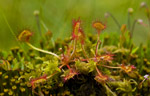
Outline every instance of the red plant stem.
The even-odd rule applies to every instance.
[[[96,65],[96,70],[99,76],[102,76],[102,74],[97,67]]]
[[[102,31],[98,31],[97,44],[96,45],[95,56],[99,55],[98,54],[98,49],[100,42],[100,32]]]
[[[99,42],[100,38],[100,32],[102,31],[98,31],[98,37],[97,39]]]
[[[95,56],[99,55],[98,54],[98,49],[100,42],[99,37],[98,35],[98,40],[96,45]]]
[[[71,69],[69,65],[68,64],[66,65],[68,69]]]
[[[66,65],[70,71],[70,72],[74,72],[73,71],[68,64]]]
[[[47,77],[45,78],[48,79],[55,75],[58,71],[55,71],[55,72]]]

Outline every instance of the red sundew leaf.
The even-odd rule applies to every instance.
[[[70,79],[74,77],[76,75],[78,75],[78,72],[75,70],[71,68],[70,70],[69,68],[69,72],[63,77],[64,82],[65,82]]]
[[[99,21],[95,21],[92,25],[94,29],[95,28],[96,29],[98,33],[99,33],[107,27]]]
[[[134,70],[135,69],[137,68],[133,65],[125,66],[124,64],[120,64],[122,65],[120,66],[122,70],[123,70],[127,73],[128,73]]]
[[[81,44],[84,44],[85,39],[85,35],[81,27],[81,20],[79,19],[77,20],[73,20],[73,26],[72,39],[75,40],[75,39],[80,40]]]
[[[81,23],[80,19],[76,20],[73,20],[73,27],[72,38],[74,39],[78,37],[78,34],[81,29],[80,25]]]
[[[25,30],[21,32],[18,37],[19,41],[28,42],[29,42],[31,35],[32,37],[32,32],[29,31],[29,30]]]
[[[112,62],[113,58],[114,55],[112,54],[107,54],[105,55],[97,56],[94,58],[93,59],[95,62],[102,61]]]
[[[113,56],[115,55],[112,54],[106,54],[108,55],[104,55],[100,56],[100,59],[105,61],[110,62],[113,60]]]

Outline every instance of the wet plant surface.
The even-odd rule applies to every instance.
[[[149,71],[150,65],[150,42],[148,41],[146,45],[135,46],[132,40],[134,30],[136,23],[137,23],[143,26],[148,26],[140,19],[135,19],[132,25],[129,19],[127,26],[126,24],[120,25],[117,20],[111,13],[107,13],[107,18],[109,17],[113,18],[121,33],[120,36],[116,35],[106,35],[103,40],[100,37],[102,33],[107,27],[107,25],[100,21],[93,22],[91,28],[94,27],[96,34],[85,34],[84,30],[82,27],[84,24],[81,19],[77,19],[73,20],[72,25],[72,29],[71,36],[64,39],[65,40],[57,39],[54,43],[52,33],[46,28],[47,33],[43,35],[43,36],[39,42],[39,47],[36,47],[30,42],[32,38],[33,34],[30,30],[24,30],[19,34],[17,38],[20,45],[26,44],[29,49],[25,50],[21,47],[23,46],[12,48],[10,52],[0,51],[0,96],[149,96],[150,94],[150,75],[149,77],[150,69]],[[146,4],[142,2],[140,6],[146,8],[147,15],[148,21],[150,12]],[[128,11],[129,18],[133,11],[131,7]],[[38,17],[38,11],[36,15]]]

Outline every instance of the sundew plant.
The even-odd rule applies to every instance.
[[[64,38],[64,40],[60,39],[54,40],[53,37],[53,33],[49,30],[44,22],[39,18],[39,14],[40,14],[38,10],[34,12],[39,33],[41,37],[39,41],[39,46],[37,46],[31,42],[35,32],[28,29],[24,29],[17,35],[15,35],[6,18],[4,17],[8,25],[10,30],[15,36],[20,46],[15,47],[8,51],[0,51],[0,96],[150,96],[150,69],[150,44],[149,40],[145,45],[135,45],[133,41],[134,32],[137,24],[145,28],[150,28],[150,10],[148,4],[142,2],[140,6],[145,11],[147,22],[145,22],[141,19],[135,19],[131,22],[131,17],[134,13],[132,8],[128,8],[128,13],[127,24],[120,24],[117,18],[112,13],[108,12],[105,13],[105,22],[98,20],[93,20],[90,28],[94,30],[95,35],[89,32],[85,32],[83,27],[85,22],[84,23],[80,17],[72,20],[72,30],[69,37]],[[100,37],[108,27],[106,22],[109,22],[108,18],[111,18],[119,29],[120,35],[115,34],[108,34],[102,38]],[[41,29],[41,24],[45,29],[47,33],[43,33]]]

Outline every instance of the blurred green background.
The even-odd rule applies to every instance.
[[[62,38],[66,37],[70,35],[72,30],[72,19],[76,19],[79,17],[81,18],[84,30],[87,33],[91,32],[92,33],[96,32],[93,30],[91,25],[94,20],[100,20],[105,23],[104,13],[106,12],[110,12],[116,17],[120,24],[127,24],[127,12],[128,8],[132,7],[134,10],[134,12],[131,18],[131,22],[135,19],[141,18],[147,24],[148,24],[147,19],[145,14],[145,10],[140,8],[140,3],[144,1],[148,4],[150,4],[150,0],[0,0],[0,49],[3,50],[8,49],[14,46],[17,46],[17,41],[11,32],[8,25],[9,24],[16,36],[24,29],[30,29],[33,33],[34,31],[34,41],[31,42],[37,42],[40,37],[37,25],[35,16],[33,14],[35,10],[39,10],[40,14],[39,18],[43,21],[48,28],[53,34],[54,39],[58,38]],[[134,37],[133,39],[136,45],[142,42],[145,43],[150,37],[150,29],[137,24],[134,33]],[[114,33],[119,34],[118,29],[118,28],[112,19],[113,18],[108,18],[107,23],[107,28],[104,33]],[[46,32],[43,27],[41,27],[42,33]]]

